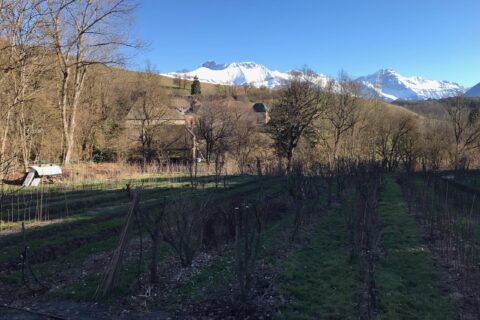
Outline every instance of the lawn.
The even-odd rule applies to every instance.
[[[355,297],[359,292],[361,283],[358,277],[357,265],[348,258],[348,232],[342,210],[351,210],[353,194],[350,199],[340,208],[331,210],[321,218],[319,225],[312,241],[302,250],[290,258],[284,265],[280,280],[280,287],[288,302],[287,306],[277,314],[277,319],[355,319]]]
[[[380,306],[384,319],[455,319],[455,309],[442,292],[440,274],[431,258],[430,253],[422,236],[421,229],[416,223],[413,217],[408,214],[408,209],[399,185],[395,182],[393,177],[387,177],[384,191],[381,196],[379,211],[384,226],[383,231],[383,254],[377,270],[376,276],[380,297]]]

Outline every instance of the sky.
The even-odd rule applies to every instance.
[[[382,68],[391,67],[404,76],[421,76],[428,79],[453,81],[468,87],[480,82],[480,0],[273,0],[143,0],[136,12],[132,33],[146,44],[145,49],[137,52],[130,62],[129,69],[143,69],[148,61],[160,72],[165,73],[185,69],[192,70],[205,61],[213,60],[219,63],[253,61],[279,71],[286,71],[307,66],[319,73],[334,76],[342,69],[354,77],[371,74]]]

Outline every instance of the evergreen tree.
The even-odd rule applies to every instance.
[[[201,93],[201,85],[199,80],[197,76],[195,76],[191,86],[191,95],[200,95]]]

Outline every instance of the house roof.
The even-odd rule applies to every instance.
[[[149,113],[148,116],[155,120],[185,120],[184,116],[182,112],[173,106],[167,106],[163,104],[162,105],[156,106],[155,109],[151,108],[150,110],[145,110]],[[126,117],[127,120],[145,120],[146,116],[146,112],[143,108],[143,103],[141,99],[138,99],[134,104],[128,113]]]
[[[155,110],[149,110],[151,119],[167,121],[191,121],[197,111],[192,107],[192,103],[187,99],[180,97],[173,97],[167,102],[169,106],[161,105]],[[249,118],[253,117],[256,113],[264,113],[268,112],[268,108],[262,103],[255,103],[252,107],[251,103],[239,100],[228,98],[215,101],[211,101],[218,106],[220,105],[228,109],[233,109],[245,115]],[[132,107],[126,117],[127,120],[145,120],[146,117],[142,99],[138,99]],[[205,104],[205,101],[196,101],[197,105],[200,105],[199,109],[201,109],[201,104]]]

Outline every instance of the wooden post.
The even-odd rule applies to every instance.
[[[102,282],[97,289],[95,295],[95,299],[103,296],[107,296],[113,288],[115,281],[118,276],[120,269],[124,252],[129,239],[129,235],[131,227],[133,223],[134,216],[140,199],[140,190],[141,189],[137,188],[134,193],[127,217],[127,220],[123,229],[121,233],[118,245],[116,249],[114,250],[112,258],[109,263],[104,274]]]

